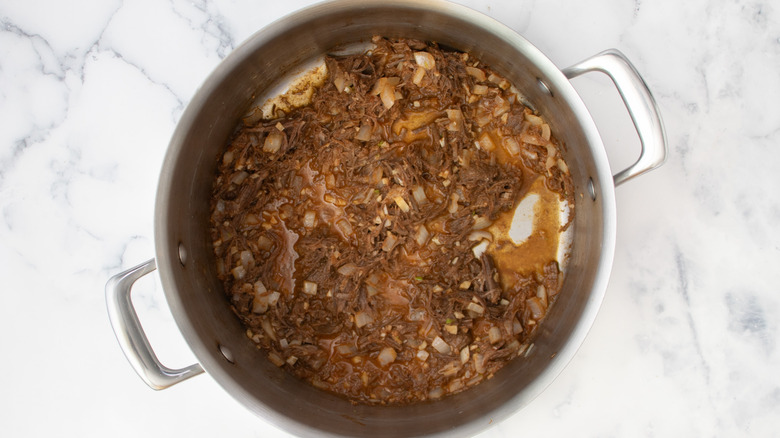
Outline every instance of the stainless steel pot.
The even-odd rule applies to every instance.
[[[223,388],[252,411],[289,432],[304,436],[458,436],[474,434],[508,417],[543,391],[571,360],[592,325],[604,295],[613,259],[616,229],[614,187],[660,165],[666,157],[665,136],[656,105],[644,81],[620,52],[608,50],[562,71],[530,43],[500,23],[464,7],[435,0],[370,1],[344,0],[308,8],[267,26],[235,50],[214,71],[188,105],[171,140],[160,177],[155,214],[156,258],[112,278],[106,288],[109,314],[120,345],[136,371],[152,387],[160,390],[206,370]],[[409,406],[357,406],[296,379],[270,363],[244,334],[244,329],[230,309],[215,274],[215,263],[208,233],[209,197],[218,156],[238,121],[254,99],[322,54],[354,42],[369,41],[373,35],[431,40],[473,54],[510,80],[546,118],[565,148],[563,152],[578,191],[571,257],[559,300],[548,315],[528,356],[514,361],[477,387],[443,400]],[[642,152],[637,162],[613,177],[597,127],[568,79],[594,70],[609,74],[623,98],[641,140]],[[200,364],[175,371],[160,364],[147,341],[130,302],[132,282],[155,269],[156,263],[174,319]]]

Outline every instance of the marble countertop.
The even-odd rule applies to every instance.
[[[459,1],[504,23],[530,40],[562,68],[607,48],[620,48],[635,64],[654,93],[664,118],[671,154],[663,167],[617,188],[618,225],[615,263],[603,306],[583,346],[558,379],[530,405],[480,437],[729,436],[776,436],[780,427],[780,230],[780,9],[773,1],[676,0],[512,1]],[[110,276],[153,257],[153,208],[158,174],[170,136],[187,103],[212,69],[244,39],[275,19],[311,3],[307,1],[257,2],[246,0],[184,1],[122,0],[4,1],[0,5],[0,344],[0,436],[186,436],[281,437],[289,435],[252,415],[205,374],[159,393],[146,387],[127,364],[108,323],[103,287]],[[638,153],[638,139],[612,85],[595,74],[573,80],[603,134],[613,170],[624,168]],[[162,361],[176,368],[194,361],[169,312],[157,276],[139,281],[134,297],[140,317]]]

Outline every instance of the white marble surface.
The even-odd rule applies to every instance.
[[[562,68],[611,46],[624,51],[644,75],[664,114],[671,154],[665,166],[617,189],[618,222],[616,259],[606,298],[591,333],[569,367],[532,405],[480,436],[590,437],[777,436],[780,424],[780,196],[780,11],[776,2],[719,0],[471,1],[460,1],[494,17],[526,36]],[[103,289],[108,277],[153,256],[153,208],[158,172],[170,136],[184,108],[208,73],[241,41],[266,24],[311,2],[105,0],[53,1],[4,0],[0,5],[0,294],[0,436],[187,436],[280,437],[288,435],[249,413],[205,374],[161,393],[150,390],[134,374],[119,349],[106,317]],[[590,76],[574,80],[602,131],[614,169],[624,167],[637,154],[637,139],[612,87],[604,79]],[[174,367],[194,360],[173,323],[156,276],[140,282],[135,303],[159,355]]]

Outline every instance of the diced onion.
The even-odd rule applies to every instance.
[[[399,196],[397,196],[393,197],[394,201],[403,212],[406,213],[410,211],[410,207],[409,205],[403,197]]]
[[[432,347],[438,351],[440,353],[444,354],[448,354],[452,351],[450,347],[441,337],[437,336],[436,336],[432,342]]]
[[[449,206],[448,207],[448,212],[451,213],[456,213],[458,209],[458,205],[459,195],[456,193],[452,193],[451,198],[451,202]]]
[[[353,274],[357,271],[357,266],[353,263],[347,263],[338,268],[337,272],[342,275],[347,276],[349,276]]]
[[[254,267],[255,263],[255,260],[250,250],[245,250],[240,252],[240,264],[246,268],[250,268]]]
[[[435,62],[434,58],[430,53],[426,52],[414,52],[414,57],[417,64],[421,67],[427,70],[432,70],[435,66]]]
[[[469,66],[466,66],[466,70],[468,74],[472,76],[478,81],[484,81],[486,78],[485,72],[482,70],[478,68]]]
[[[249,175],[246,171],[242,171],[237,173],[230,179],[233,184],[240,185]]]
[[[492,223],[487,216],[475,216],[474,219],[474,223],[472,226],[472,230],[482,230],[489,227]]]
[[[447,332],[454,335],[457,334],[458,330],[458,326],[453,324],[448,324],[444,326],[444,327]]]
[[[463,125],[463,115],[461,109],[447,109],[446,112],[450,122],[447,126],[447,131],[460,131]]]
[[[470,357],[470,351],[468,346],[467,346],[462,349],[461,348],[460,355],[461,363],[465,364],[469,361]]]
[[[246,270],[243,265],[239,265],[237,266],[231,270],[233,277],[237,280],[243,279],[246,273]]]
[[[533,297],[526,300],[526,304],[531,312],[531,316],[536,320],[540,319],[544,316],[545,312],[544,308],[540,301],[538,297]]]
[[[428,240],[430,236],[430,234],[425,226],[426,225],[420,225],[417,230],[415,237],[415,241],[419,244],[417,245],[423,246]]]
[[[314,211],[308,210],[307,210],[304,215],[303,223],[304,227],[310,229],[315,227],[316,225],[316,215]]]
[[[531,114],[525,114],[525,118],[531,125],[536,126],[540,126],[544,123],[543,119],[535,115]]]
[[[416,85],[418,86],[421,84],[425,74],[425,69],[421,67],[418,67],[415,71],[415,72],[412,78],[412,82]]]
[[[281,147],[283,140],[284,135],[283,133],[275,131],[267,135],[263,147],[263,152],[273,153],[277,152]]]
[[[478,139],[475,143],[476,146],[486,151],[491,151],[495,149],[495,144],[492,139],[488,132],[484,132]]]
[[[353,230],[351,225],[347,219],[342,219],[336,222],[336,228],[340,231],[342,235],[348,237],[352,235],[353,234]]]
[[[234,158],[234,154],[232,150],[228,150],[223,156],[223,157],[222,161],[223,165],[228,165],[232,162]]]
[[[378,362],[383,366],[385,366],[392,362],[396,360],[397,355],[396,351],[392,347],[387,347],[382,349],[377,357]]]
[[[418,205],[422,206],[428,204],[429,201],[422,186],[417,185],[419,186],[415,186],[412,190],[412,194],[414,198]]]
[[[432,399],[437,399],[443,396],[444,394],[444,390],[440,387],[438,387],[433,389],[428,393],[428,397]]]
[[[479,95],[483,95],[487,94],[489,88],[485,85],[479,84],[477,84],[473,86],[472,90],[472,94]]]
[[[517,157],[521,152],[521,148],[519,142],[512,137],[508,136],[502,139],[502,143],[507,152],[513,157]]]
[[[458,373],[462,367],[462,365],[456,361],[453,361],[443,366],[439,371],[439,373],[445,376],[450,376],[454,375]]]
[[[358,328],[361,328],[373,322],[373,317],[369,313],[362,311],[358,311],[355,315],[355,323]]]
[[[392,233],[388,231],[385,239],[383,243],[382,250],[386,252],[390,252],[394,247],[397,241],[397,239]]]
[[[498,342],[502,339],[502,334],[500,328],[496,326],[494,326],[489,329],[488,334],[489,339],[491,344],[494,344]]]
[[[309,295],[316,295],[318,287],[317,283],[316,283],[309,281],[304,281],[303,284],[303,292]]]
[[[551,136],[551,131],[549,125],[545,123],[541,127],[541,135],[544,139],[549,141]]]
[[[283,366],[285,362],[280,356],[275,353],[269,351],[268,355],[268,359],[275,365],[279,367]]]
[[[473,302],[469,302],[469,303],[466,307],[466,309],[478,314],[483,314],[484,312],[484,308],[479,304]]]
[[[264,294],[268,291],[267,290],[263,283],[259,280],[255,282],[253,286],[255,294],[258,295]]]
[[[352,355],[352,354],[356,353],[356,349],[354,346],[347,344],[341,344],[336,347],[336,351],[340,354],[346,356]]]
[[[355,137],[356,140],[362,141],[366,141],[370,140],[371,136],[371,126],[367,124],[363,124],[360,128],[358,132]]]
[[[380,97],[385,108],[390,109],[394,104],[396,99],[395,92],[395,88],[391,86],[385,86],[380,93]]]
[[[478,241],[485,240],[492,241],[493,237],[491,233],[487,231],[483,230],[478,230],[480,231],[474,231],[469,234],[468,239],[471,241]]]
[[[429,356],[429,354],[427,351],[423,350],[419,350],[416,354],[417,358],[422,361],[426,361]]]
[[[484,360],[484,356],[480,353],[476,353],[472,356],[473,358],[474,364],[474,368],[477,373],[482,374],[486,371]]]
[[[261,321],[261,326],[266,334],[273,340],[275,341],[277,340],[275,332],[271,323],[269,319],[265,317],[263,317]]]

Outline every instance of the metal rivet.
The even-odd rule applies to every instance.
[[[182,266],[185,266],[187,259],[187,251],[183,244],[180,242],[178,246],[178,254],[179,260]]]
[[[546,83],[546,82],[541,79],[542,78],[537,78],[537,83],[540,89],[545,93],[551,96],[553,96],[553,92],[552,91]]]
[[[595,201],[597,198],[595,188],[595,186],[592,178],[589,178],[588,182],[587,187],[588,192],[592,200]]]
[[[218,344],[218,348],[223,357],[229,362],[229,363],[234,364],[234,358],[232,352],[226,347],[220,344]]]

